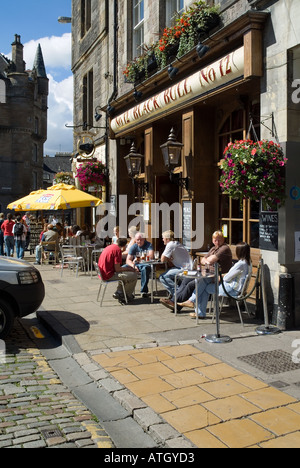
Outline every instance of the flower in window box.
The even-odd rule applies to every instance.
[[[72,172],[60,172],[56,174],[53,181],[53,185],[56,185],[62,183],[69,185],[75,185],[75,183]]]

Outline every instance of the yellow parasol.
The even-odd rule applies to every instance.
[[[46,190],[40,190],[35,192],[8,205],[8,209],[19,211],[24,211],[63,210],[88,207],[96,207],[103,203],[102,200],[82,191],[78,190],[75,186],[63,184],[60,184],[50,187]]]

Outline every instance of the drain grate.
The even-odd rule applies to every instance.
[[[300,364],[293,363],[291,354],[288,353],[282,350],[276,350],[274,351],[266,352],[262,352],[257,354],[240,357],[238,359],[268,374],[278,374],[290,371],[300,370]]]
[[[51,429],[49,430],[42,430],[41,432],[43,436],[46,440],[58,437],[63,437],[63,435],[59,429]]]

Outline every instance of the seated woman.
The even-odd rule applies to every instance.
[[[233,297],[238,297],[242,290],[248,274],[251,262],[250,253],[250,246],[245,243],[241,243],[236,246],[236,253],[238,261],[223,278],[225,290]],[[215,293],[215,283],[210,283],[201,294],[198,295],[198,317],[202,319],[206,318],[206,312],[209,296]],[[196,293],[195,291],[189,301],[179,304],[180,306],[195,307],[196,299]],[[227,296],[221,284],[219,287],[219,296]],[[196,319],[196,313],[192,313],[191,317]]]

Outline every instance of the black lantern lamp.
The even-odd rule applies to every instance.
[[[181,178],[174,174],[174,169],[180,165],[180,161],[182,150],[184,146],[181,142],[176,141],[176,137],[174,132],[174,128],[172,128],[167,142],[160,146],[163,154],[164,163],[170,174],[170,180],[188,191],[188,178]]]
[[[144,156],[138,153],[134,142],[133,141],[130,151],[130,153],[124,158],[125,160],[129,176],[134,179],[136,177],[140,175],[141,171],[142,161],[144,158]]]
[[[148,184],[142,183],[138,180],[139,175],[141,174],[142,164],[144,157],[143,155],[138,153],[134,142],[133,142],[131,147],[130,152],[124,159],[126,163],[128,174],[129,176],[132,180],[132,182],[140,187],[142,186],[143,190],[148,191]]]

